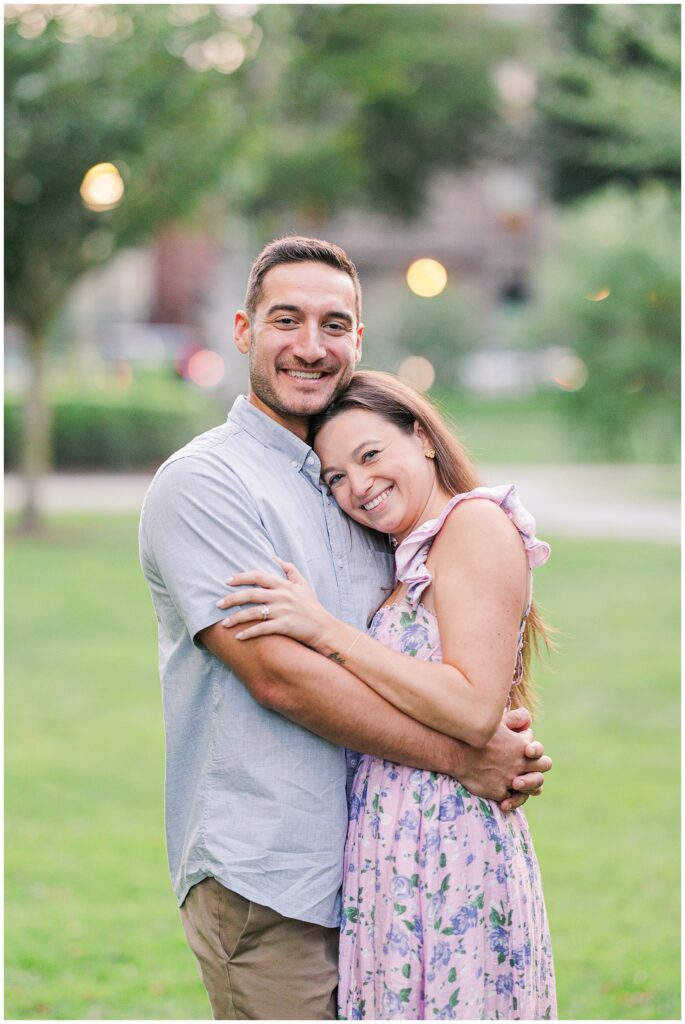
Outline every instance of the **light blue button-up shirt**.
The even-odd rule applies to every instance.
[[[324,604],[337,617],[363,630],[392,585],[392,559],[386,539],[346,519],[319,479],[320,463],[311,447],[242,398],[237,398],[226,423],[199,436],[169,458],[156,474],[144,502],[140,530],[141,563],[151,591],[158,622],[159,651],[166,738],[165,816],[169,865],[177,898],[181,904],[191,886],[210,875],[232,890],[283,915],[328,926],[337,925],[347,817],[344,750],[258,704],[238,677],[199,642],[197,634],[226,615],[215,603],[228,589],[223,582],[234,573],[252,569],[278,572],[273,553],[295,564]]]

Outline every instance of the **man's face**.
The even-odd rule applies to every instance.
[[[262,296],[251,320],[243,311],[236,313],[234,340],[239,350],[249,353],[250,390],[249,400],[263,411],[302,437],[306,434],[307,418],[325,408],[349,380],[360,357],[363,325],[356,321],[354,281],[345,273],[320,262],[303,262],[278,265],[267,272],[262,283]]]

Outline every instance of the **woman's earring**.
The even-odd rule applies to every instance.
[[[435,459],[436,455],[436,452],[434,448],[430,448],[425,451],[425,457],[429,459]]]

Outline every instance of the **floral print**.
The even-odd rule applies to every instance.
[[[442,1019],[548,1019],[557,1017],[552,953],[538,866],[523,811],[503,813],[498,805],[473,796],[455,779],[362,755],[352,789],[344,871],[340,953],[340,1019],[395,1020]],[[440,661],[441,649],[436,616],[415,598],[382,607],[371,622],[370,633],[391,648],[424,660]],[[437,532],[454,504],[454,500],[423,534],[425,545]],[[534,523],[526,512],[529,537],[539,553],[542,543],[534,540]],[[415,552],[411,560],[416,576],[421,572]]]

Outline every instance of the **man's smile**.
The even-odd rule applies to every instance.
[[[311,371],[289,370],[284,370],[285,373],[292,378],[306,380],[317,380],[326,375],[323,371]]]

